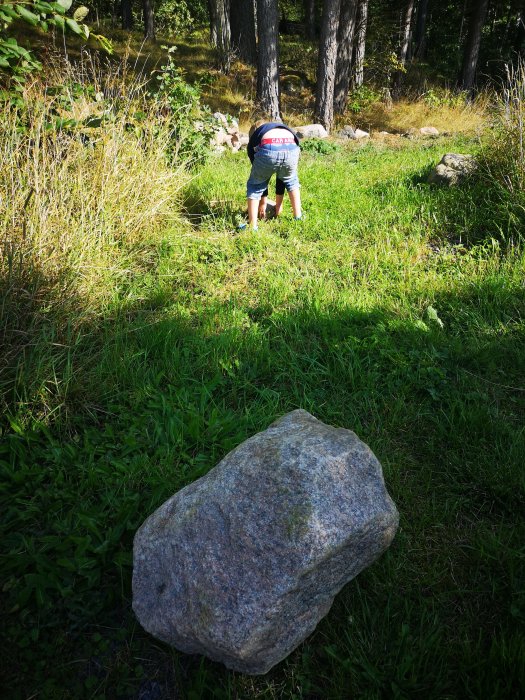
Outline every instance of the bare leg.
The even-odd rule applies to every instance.
[[[262,219],[266,218],[266,216],[267,196],[263,196],[260,201],[259,203],[258,210],[258,216],[261,220]]]
[[[282,210],[284,195],[282,195],[276,194],[275,203],[275,217],[278,217]]]
[[[292,208],[293,214],[295,218],[299,218],[302,216],[301,201],[300,192],[299,188],[289,192],[289,196]]]
[[[259,205],[259,201],[255,199],[247,198],[248,217],[250,226],[254,229],[257,228],[257,217]]]

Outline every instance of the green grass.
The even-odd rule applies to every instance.
[[[257,233],[235,233],[236,219],[243,208],[248,162],[244,153],[213,160],[192,181],[185,192],[188,224],[166,232],[156,251],[157,267],[125,279],[102,314],[87,318],[68,341],[53,345],[53,313],[49,313],[25,358],[10,398],[11,416],[1,442],[3,669],[8,696],[15,698],[196,698],[515,698],[525,682],[523,505],[525,449],[525,262],[514,221],[481,183],[450,190],[429,187],[423,178],[446,151],[474,152],[478,144],[465,138],[403,143],[396,149],[381,145],[352,146],[329,155],[303,154],[300,166],[305,221],[293,222],[288,203],[282,220],[262,223]],[[286,412],[302,406],[326,422],[353,429],[376,452],[402,519],[393,546],[379,561],[347,585],[313,635],[267,676],[250,679],[203,659],[182,655],[148,637],[133,618],[130,606],[131,553],[133,533],[147,515],[175,491],[208,471],[233,447]],[[45,426],[31,419],[42,393],[55,408]]]

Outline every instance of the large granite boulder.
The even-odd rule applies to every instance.
[[[428,177],[428,183],[449,186],[455,185],[469,176],[477,169],[477,163],[473,156],[465,154],[448,153],[443,156],[440,162],[431,172]]]
[[[302,642],[329,610],[336,594],[342,586],[377,559],[392,541],[398,524],[398,512],[385,487],[381,467],[371,450],[350,430],[328,426],[302,410],[295,410],[237,447],[205,476],[175,494],[146,520],[134,537],[133,608],[142,626],[151,634],[185,652],[203,654],[235,670],[251,674],[264,674]]]

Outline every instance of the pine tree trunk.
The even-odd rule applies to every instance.
[[[398,62],[404,67],[406,63],[410,40],[413,13],[415,2],[415,0],[408,0],[405,7],[401,31],[399,51],[398,52]],[[403,76],[403,72],[399,70],[394,72],[393,79],[393,89],[394,93],[399,93]]]
[[[357,12],[355,33],[356,31],[353,64],[353,87],[358,88],[363,84],[364,74],[364,65],[366,42],[366,37],[368,13],[368,0],[359,0]]]
[[[253,0],[231,0],[230,25],[231,23],[231,43],[232,47],[240,59],[245,62],[254,65],[256,64],[257,56],[255,25],[255,10]]]
[[[154,41],[156,37],[153,4],[153,0],[143,0],[143,8],[144,30],[144,38],[147,40]]]
[[[122,0],[121,5],[121,25],[123,30],[131,30],[133,27],[133,21],[132,4],[131,0]]]
[[[414,45],[415,43],[414,56],[420,59],[424,58],[426,49],[426,26],[428,6],[428,0],[419,0],[419,3],[417,11],[417,18],[415,36]]]
[[[304,15],[306,30],[306,35],[308,39],[314,40],[316,35],[316,11],[315,0],[304,0]]]
[[[279,91],[278,35],[278,9],[277,0],[258,0],[257,5],[258,46],[257,75],[257,98],[261,111],[273,120],[280,120]]]
[[[210,25],[210,43],[212,47],[217,48],[217,8],[215,0],[208,0],[208,6]]]
[[[358,0],[342,0],[341,4],[339,24],[337,39],[338,48],[336,68],[336,74],[334,94],[334,112],[341,114],[345,112],[348,96],[351,73],[351,65]]]
[[[463,61],[460,78],[460,85],[462,89],[472,91],[475,84],[476,72],[483,25],[487,13],[488,5],[488,0],[472,0],[471,14],[466,41]]]
[[[341,0],[325,0],[322,17],[321,34],[319,44],[319,54],[317,72],[317,79],[315,117],[329,132],[332,126],[334,117],[334,97],[337,55],[337,35],[339,23]]]
[[[231,41],[230,18],[230,0],[216,0],[216,30],[217,42],[216,47],[218,52],[219,66],[220,70],[226,74],[229,72],[231,59]]]

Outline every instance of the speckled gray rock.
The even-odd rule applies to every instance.
[[[420,134],[424,136],[435,136],[433,137],[439,136],[439,130],[436,128],[432,126],[424,126],[426,127],[421,127],[419,130]]]
[[[440,162],[431,172],[428,177],[429,184],[435,184],[451,186],[457,184],[472,174],[477,169],[477,162],[471,155],[463,154],[448,153],[443,156]]]
[[[251,674],[263,674],[284,658],[309,635],[327,612],[340,588],[381,555],[392,541],[399,521],[396,507],[386,491],[380,464],[368,447],[349,430],[327,426],[302,409],[288,414],[234,449],[208,474],[174,495],[147,519],[136,534],[134,543],[133,608],[142,626],[151,634],[185,652],[203,654],[235,670]]]
[[[355,135],[355,130],[349,125],[345,125],[342,129],[337,132],[336,136],[340,139],[345,140],[352,139],[352,140],[356,138]]]
[[[308,125],[300,126],[295,128],[295,131],[299,139],[320,138],[328,138],[328,133],[324,126],[320,124],[310,124]]]

